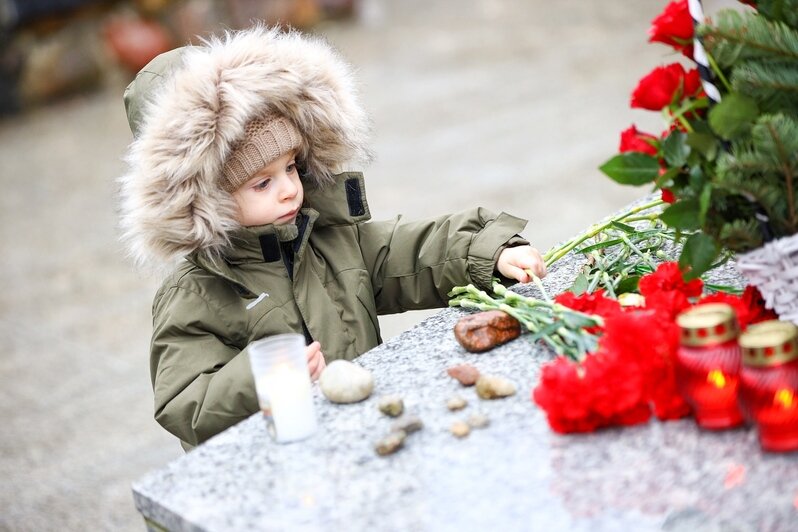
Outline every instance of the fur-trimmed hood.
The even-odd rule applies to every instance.
[[[208,40],[201,46],[190,46],[162,54],[143,69],[125,92],[125,101],[134,138],[126,157],[130,169],[121,179],[121,229],[130,254],[138,265],[165,266],[195,251],[214,257],[222,255],[231,231],[238,229],[234,199],[218,185],[224,162],[243,135],[247,122],[266,113],[278,113],[292,121],[304,139],[298,156],[306,172],[302,179],[306,187],[323,187],[349,164],[368,162],[368,119],[358,99],[351,69],[326,42],[306,35],[259,26]]]

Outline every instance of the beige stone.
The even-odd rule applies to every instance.
[[[374,381],[371,372],[354,363],[343,360],[335,360],[328,365],[322,373],[319,382],[321,390],[327,399],[335,403],[353,403],[362,401],[371,395],[374,385]]]
[[[477,380],[476,387],[477,393],[481,399],[495,399],[510,396],[516,394],[516,388],[514,384],[505,378],[497,376],[483,375]]]

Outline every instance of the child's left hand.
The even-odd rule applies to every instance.
[[[314,381],[318,380],[321,374],[326,367],[326,363],[319,341],[315,341],[306,347],[306,357],[311,380]]]
[[[530,282],[533,278],[524,270],[529,269],[538,277],[543,278],[546,274],[546,267],[542,257],[538,250],[528,245],[518,246],[505,248],[500,254],[497,262],[496,269],[505,277],[524,283]]]

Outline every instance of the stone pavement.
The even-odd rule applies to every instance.
[[[363,2],[360,20],[318,27],[355,65],[360,75],[364,100],[374,120],[376,162],[366,171],[371,209],[377,219],[401,214],[414,218],[480,205],[531,219],[525,235],[543,250],[647,191],[616,186],[595,169],[617,149],[618,133],[633,123],[656,134],[662,126],[656,113],[630,111],[627,97],[639,78],[656,65],[678,60],[665,46],[645,45],[648,22],[665,6],[666,0],[627,2],[472,0],[459,2],[370,0]],[[183,453],[176,440],[154,423],[147,362],[151,299],[158,281],[137,275],[123,257],[115,231],[114,178],[125,170],[121,158],[130,139],[121,99],[124,80],[104,90],[0,122],[0,276],[0,335],[4,346],[0,364],[0,416],[4,421],[0,443],[0,530],[143,530],[143,523],[134,508],[129,483]],[[388,339],[431,313],[419,312],[384,319],[384,336]]]

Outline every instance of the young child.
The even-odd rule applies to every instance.
[[[352,359],[381,343],[377,315],[445,306],[449,289],[469,282],[488,289],[494,274],[506,281],[531,281],[524,268],[545,276],[541,255],[518,235],[527,222],[503,213],[497,216],[481,208],[422,221],[371,222],[363,178],[358,172],[342,172],[350,163],[368,161],[367,118],[357,98],[350,68],[326,43],[297,33],[257,27],[160,55],[144,68],[125,91],[125,103],[134,139],[128,153],[129,172],[121,178],[121,221],[123,236],[136,263],[171,269],[154,298],[150,369],[154,391],[156,420],[188,449],[259,410],[247,354],[248,344],[269,335],[296,331],[306,336],[309,371],[315,380],[330,359]]]

